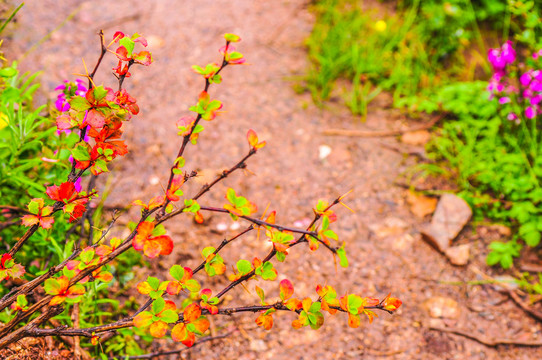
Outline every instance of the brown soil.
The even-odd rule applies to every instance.
[[[155,62],[150,68],[135,68],[126,86],[143,110],[125,129],[131,153],[115,165],[113,192],[108,201],[112,206],[126,204],[135,199],[147,200],[162,191],[179,144],[174,122],[185,113],[202,87],[202,79],[190,70],[190,65],[218,61],[223,32],[237,32],[243,40],[238,47],[251,65],[227,68],[221,85],[212,87],[211,95],[224,102],[226,112],[213,122],[204,124],[207,128],[197,148],[189,147],[187,169],[201,169],[200,184],[220,170],[234,164],[247,150],[245,135],[248,128],[255,129],[268,144],[248,165],[252,174],[236,174],[219,185],[200,203],[221,207],[226,187],[233,187],[263,208],[268,204],[278,212],[278,222],[288,224],[311,217],[312,208],[318,199],[331,199],[354,188],[346,203],[356,212],[340,209],[337,231],[347,246],[351,267],[336,271],[332,256],[322,248],[314,253],[303,247],[292,249],[285,263],[276,265],[280,275],[293,280],[298,297],[314,296],[314,284],[333,284],[340,293],[353,292],[381,298],[390,292],[404,301],[396,315],[381,314],[371,325],[365,321],[360,329],[348,329],[345,316],[330,317],[319,331],[291,329],[292,314],[278,314],[271,332],[256,327],[253,314],[213,321],[216,335],[235,325],[242,329],[221,342],[207,343],[184,353],[184,358],[229,359],[497,359],[541,359],[541,349],[510,346],[488,347],[460,336],[434,331],[431,327],[455,327],[475,335],[520,340],[542,340],[542,325],[531,319],[493,285],[456,285],[471,280],[480,280],[480,271],[491,272],[484,264],[487,244],[499,236],[495,231],[477,236],[468,228],[458,241],[473,244],[469,266],[456,268],[420,238],[419,229],[426,219],[415,218],[405,203],[405,189],[395,184],[402,173],[415,163],[416,158],[402,155],[407,148],[395,138],[360,138],[326,137],[320,134],[325,128],[338,127],[362,130],[398,129],[418,125],[390,107],[390,100],[384,96],[372,104],[366,123],[360,123],[338,105],[321,111],[313,106],[309,95],[295,95],[291,83],[305,72],[307,62],[303,42],[311,30],[312,18],[305,0],[102,1],[28,1],[18,17],[17,28],[8,44],[8,59],[21,57],[20,68],[33,71],[42,70],[43,96],[54,97],[53,89],[62,81],[82,72],[82,57],[88,66],[93,66],[98,50],[97,30],[103,29],[109,40],[115,31],[138,32],[147,37]],[[201,260],[197,251],[205,245],[218,245],[224,236],[236,234],[234,230],[217,231],[218,223],[232,224],[228,218],[215,215],[196,230],[190,220],[176,219],[166,224],[175,241],[175,253],[167,260],[154,262],[153,271],[164,279],[164,267],[174,262],[193,267]],[[223,252],[230,265],[240,257],[265,256],[270,245],[252,235],[241,240],[242,246]],[[426,301],[435,297],[447,298],[455,312],[445,319],[431,317]],[[253,281],[248,285],[251,295],[239,287],[226,298],[229,305],[257,304]],[[112,55],[105,63],[96,81],[113,84],[106,70],[114,65]],[[158,341],[153,351],[183,347],[170,341]],[[277,295],[277,283],[257,283],[272,297]],[[327,159],[319,159],[319,146],[327,145],[333,150]],[[206,283],[216,291],[228,280],[222,279]],[[192,184],[187,193],[201,186]]]

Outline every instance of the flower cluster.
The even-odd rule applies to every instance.
[[[511,41],[507,41],[499,48],[489,50],[488,55],[488,59],[494,71],[494,73],[489,83],[488,90],[491,92],[492,96],[497,95],[500,105],[510,104],[507,108],[508,112],[507,119],[519,123],[520,115],[521,111],[526,119],[533,119],[538,115],[542,114],[542,109],[540,105],[542,101],[542,73],[540,63],[542,59],[542,49],[532,55],[532,57],[535,62],[532,66],[528,67],[523,64],[516,64],[517,57]],[[524,69],[519,75],[518,68]],[[519,84],[514,80],[519,77]],[[522,109],[517,108],[521,103]],[[539,63],[536,64],[537,59]]]
[[[60,112],[64,112],[69,110],[70,108],[69,100],[75,95],[80,96],[84,96],[88,90],[81,79],[77,79],[74,83],[64,79],[64,84],[59,85],[55,89],[55,91],[60,91],[55,102],[56,109]]]

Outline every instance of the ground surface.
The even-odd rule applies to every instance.
[[[229,185],[260,205],[260,214],[267,204],[278,212],[278,222],[289,224],[311,218],[311,208],[318,199],[331,199],[353,188],[347,202],[356,214],[340,208],[337,231],[347,246],[351,267],[336,271],[331,255],[322,249],[313,254],[303,247],[292,249],[285,263],[276,265],[280,274],[293,280],[299,297],[314,295],[314,284],[327,283],[336,286],[341,293],[354,292],[381,298],[390,292],[404,301],[396,315],[381,314],[370,326],[367,321],[359,329],[348,329],[344,315],[329,319],[320,331],[291,329],[291,314],[279,314],[271,331],[256,330],[254,314],[214,323],[216,334],[221,334],[221,327],[236,324],[242,330],[210,347],[207,343],[192,350],[192,358],[221,359],[495,359],[533,359],[542,357],[539,348],[488,347],[462,337],[435,331],[429,327],[455,327],[475,335],[522,340],[541,340],[542,328],[492,285],[468,286],[465,281],[480,280],[479,272],[490,272],[484,265],[486,244],[499,236],[494,230],[477,237],[468,228],[460,241],[472,243],[470,265],[456,268],[420,238],[419,229],[427,220],[413,216],[405,200],[405,188],[397,185],[400,175],[417,160],[401,154],[411,150],[394,138],[362,138],[324,137],[320,131],[332,127],[369,130],[403,129],[417,124],[390,108],[390,101],[384,97],[372,104],[366,124],[358,122],[338,106],[321,111],[313,106],[308,95],[295,95],[291,81],[305,72],[307,62],[302,42],[310,33],[312,18],[304,1],[205,0],[195,1],[67,1],[40,0],[27,2],[19,17],[13,40],[8,45],[10,59],[22,56],[20,67],[25,70],[42,70],[43,96],[54,97],[53,90],[62,80],[82,71],[82,57],[92,67],[98,51],[97,31],[102,28],[109,40],[117,29],[129,33],[138,32],[147,37],[155,62],[150,68],[135,68],[126,88],[137,98],[142,112],[126,128],[130,154],[116,164],[110,205],[122,205],[138,198],[145,200],[160,193],[166,182],[169,166],[178,149],[175,121],[188,112],[202,86],[202,80],[190,70],[190,65],[218,61],[223,32],[235,32],[244,40],[238,47],[252,65],[227,68],[222,85],[211,88],[211,94],[224,102],[226,111],[208,127],[196,149],[189,147],[187,168],[201,170],[200,183],[204,183],[217,172],[235,163],[246,151],[246,130],[253,127],[268,144],[248,166],[255,175],[236,174],[218,186],[201,204],[221,207],[225,191]],[[220,230],[221,223],[231,225],[227,217],[214,216],[194,231],[191,221],[174,220],[167,225],[176,245],[171,261],[193,267],[201,260],[192,249],[219,244],[223,237],[235,234],[235,229]],[[254,236],[245,237],[238,252],[224,251],[226,261],[265,255],[270,246]],[[230,305],[258,303],[250,283],[251,295],[239,288],[226,298]],[[442,297],[452,311],[439,318],[425,302],[434,297]],[[96,80],[112,84],[108,70],[114,65],[110,56]],[[180,344],[162,342],[157,349],[168,350],[179,348]],[[324,144],[332,150],[328,157],[321,160],[319,150]],[[207,284],[215,290],[227,282],[224,278]],[[274,294],[270,284],[257,283]],[[152,265],[158,275],[163,264]]]

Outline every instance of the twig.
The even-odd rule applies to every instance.
[[[251,224],[250,226],[240,233],[233,237],[229,239],[224,239],[221,243],[215,250],[213,253],[215,255],[225,246],[241,236],[250,231],[254,229],[254,226]],[[204,261],[197,267],[193,270],[193,274],[195,274],[204,268],[205,264],[206,264],[206,260],[202,260]]]
[[[529,307],[526,303],[522,301],[518,294],[514,291],[510,290],[506,292],[510,297],[520,308],[531,316],[535,319],[542,322],[542,313]]]
[[[180,147],[174,163],[171,168],[167,186],[166,189],[166,193],[170,190],[175,174],[176,163],[179,158],[183,156],[185,149],[189,142],[194,130],[202,118],[202,114],[198,114],[188,134],[184,136]],[[229,63],[226,60],[226,52],[224,52],[224,56],[220,68],[216,71],[215,76],[219,74]],[[166,200],[162,206],[161,212],[159,213],[160,217],[164,216],[166,208],[170,202],[170,201],[166,196]],[[208,78],[205,78],[204,92],[207,92],[211,83]],[[229,45],[229,40],[226,43],[226,50]]]
[[[428,329],[432,330],[459,335],[475,341],[483,345],[490,347],[496,347],[500,345],[524,346],[533,347],[537,347],[542,346],[542,341],[524,341],[505,339],[489,339],[484,336],[480,335],[475,335],[470,332],[465,331],[460,329],[452,328],[447,328],[432,326]]]
[[[260,226],[266,226],[274,228],[280,231],[288,231],[301,234],[313,236],[317,239],[318,235],[316,232],[295,228],[288,227],[276,224],[273,224],[259,219],[246,216],[238,216],[241,218]],[[209,207],[205,206],[201,206],[200,210],[216,212],[225,213],[229,213],[229,211],[225,209],[221,208]]]
[[[402,130],[379,130],[371,131],[359,130],[337,129],[327,129],[322,131],[322,134],[326,136],[336,136],[359,137],[384,137],[395,136],[414,131],[425,130],[430,128],[443,118],[443,115],[442,115],[435,118],[429,122],[425,124],[409,128]]]
[[[164,352],[159,352],[142,355],[130,356],[122,358],[124,359],[151,359],[159,356],[177,354],[183,352],[188,351],[192,349],[196,346],[200,345],[203,343],[215,340],[222,339],[227,337],[233,333],[233,331],[226,334],[214,336],[210,336],[199,339],[192,347],[188,348],[186,347],[181,349],[168,351]],[[112,360],[117,358],[108,358]]]
[[[79,303],[75,303],[73,307],[72,314],[72,322],[74,325],[74,329],[78,329],[80,324],[79,317]],[[74,341],[74,353],[75,359],[80,360],[82,359],[82,350],[80,344],[80,338],[75,336]]]
[[[233,281],[220,291],[216,296],[220,298],[236,286],[247,280],[251,279],[255,274],[255,268],[253,270],[234,281]],[[307,234],[303,233],[295,242],[291,243],[289,247],[292,247],[301,243],[309,241],[306,238]],[[273,248],[263,260],[262,263],[264,263],[270,260],[278,253],[274,246]],[[307,230],[313,227],[314,224],[320,219],[321,215],[316,212],[314,217],[310,224],[308,225]],[[324,213],[334,206],[340,202],[341,197],[336,199],[323,210],[323,214]],[[336,255],[336,250],[318,239],[319,242],[323,244],[331,251]]]
[[[237,170],[246,168],[246,162],[249,158],[258,152],[252,148],[246,156],[229,169],[222,172],[212,183],[203,185],[196,195],[192,196],[192,200],[197,200],[207,192],[214,186],[232,173]],[[184,206],[168,214],[162,214],[162,212],[159,212],[154,223],[159,224],[183,212],[185,208]],[[163,210],[166,207],[162,207]]]

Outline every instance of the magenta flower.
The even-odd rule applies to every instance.
[[[57,95],[57,99],[55,102],[55,106],[59,112],[69,111],[70,107],[68,100],[69,99],[74,96],[85,96],[87,89],[84,84],[82,80],[78,79],[74,83],[64,80],[64,84],[61,84],[54,89],[63,91]]]
[[[533,119],[536,115],[536,111],[534,107],[532,106],[528,106],[525,110],[525,114],[526,118],[531,119]]]
[[[488,59],[491,64],[496,72],[501,71],[505,69],[506,65],[514,63],[516,59],[516,53],[512,45],[512,41],[508,41],[500,47],[502,48],[492,49],[488,50]]]

